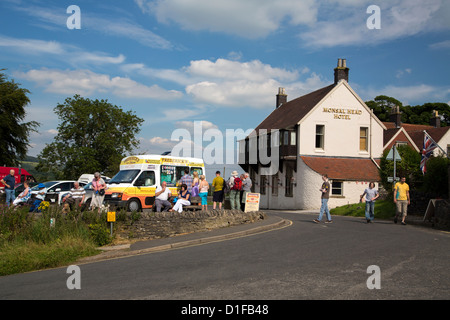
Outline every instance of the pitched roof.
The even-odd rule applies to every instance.
[[[313,108],[336,86],[333,84],[315,91],[287,102],[283,104],[272,112],[271,114],[256,127],[256,133],[260,129],[286,129],[294,126]]]
[[[327,174],[329,179],[336,180],[369,181],[380,181],[378,168],[371,159],[365,158],[342,158],[324,157],[300,156],[306,165],[319,174]],[[378,164],[380,160],[376,160]]]
[[[414,142],[419,150],[421,150],[423,146],[423,142],[424,136],[423,131],[425,130],[432,138],[432,139],[438,143],[442,138],[450,129],[450,127],[441,127],[437,128],[432,126],[427,125],[423,125],[402,123],[401,126],[408,134]],[[395,122],[383,122],[384,125],[389,129],[385,131],[385,135],[384,139],[386,139],[386,134],[390,133],[387,131],[390,131],[396,127]]]

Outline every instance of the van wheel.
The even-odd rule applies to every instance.
[[[128,201],[127,206],[127,211],[133,212],[137,212],[141,210],[141,205],[139,200],[137,199],[132,199]]]

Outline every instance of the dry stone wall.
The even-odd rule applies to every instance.
[[[252,223],[263,219],[267,216],[261,211],[253,212],[245,212],[238,210],[210,210],[206,211],[186,211],[181,213],[175,212],[144,212],[140,213],[140,218],[132,223],[123,227],[119,232],[120,236],[128,238],[149,239],[163,238],[172,236],[221,228],[248,223]]]

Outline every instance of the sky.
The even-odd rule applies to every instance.
[[[450,0],[156,0],[69,0],[0,0],[0,67],[7,76],[29,90],[31,103],[27,107],[27,120],[39,121],[39,131],[30,135],[29,155],[37,156],[47,143],[51,143],[56,135],[59,119],[52,110],[60,103],[76,94],[92,99],[107,99],[110,103],[131,111],[145,120],[139,133],[140,147],[135,153],[159,154],[184,145],[200,147],[200,153],[222,146],[227,146],[227,130],[252,130],[274,110],[278,87],[285,87],[288,101],[331,84],[338,58],[346,59],[350,69],[349,84],[365,102],[379,95],[387,95],[398,99],[405,105],[418,105],[428,102],[450,102]],[[209,164],[210,169],[240,168],[223,156],[223,161]],[[195,126],[202,128],[200,142],[193,135]]]

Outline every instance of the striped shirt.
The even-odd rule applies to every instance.
[[[70,195],[71,193],[72,198],[77,199],[81,199],[86,193],[85,189],[81,187],[77,188],[72,188],[70,191]]]

